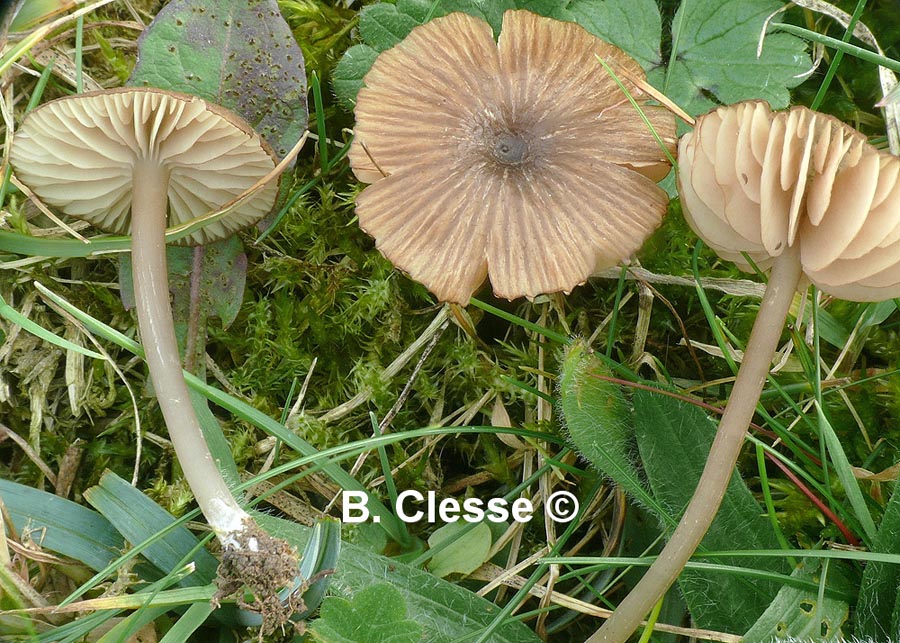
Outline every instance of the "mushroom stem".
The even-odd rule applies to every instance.
[[[233,535],[244,530],[244,520],[253,521],[236,502],[218,469],[204,437],[183,376],[169,296],[165,242],[168,174],[154,159],[136,161],[133,171],[132,238],[133,280],[139,328],[152,383],[177,456],[189,485],[206,519],[224,545],[236,545]]]
[[[728,403],[721,420],[704,469],[693,496],[680,522],[655,562],[600,629],[589,638],[586,643],[624,643],[637,628],[643,618],[661,598],[676,579],[705,535],[717,512],[729,483],[749,425],[752,419],[775,353],[788,312],[802,274],[799,246],[795,245],[786,249],[776,260]]]

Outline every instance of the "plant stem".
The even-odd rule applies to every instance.
[[[586,643],[624,643],[676,579],[703,538],[714,518],[724,496],[770,368],[790,306],[802,275],[798,245],[786,249],[776,260],[727,406],[720,423],[705,466],[693,496],[679,524],[656,561],[601,628],[588,639]]]
[[[242,531],[244,520],[250,520],[249,515],[238,505],[221,475],[205,440],[183,377],[169,296],[165,241],[168,174],[151,159],[138,161],[134,166],[132,217],[132,253],[135,297],[139,329],[153,386],[178,459],[182,466],[185,477],[208,523],[226,546],[229,535]]]

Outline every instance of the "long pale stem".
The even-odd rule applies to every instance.
[[[228,535],[242,530],[244,519],[250,518],[236,502],[217,467],[202,432],[183,377],[169,296],[165,243],[168,175],[155,161],[138,161],[134,169],[132,217],[132,253],[135,297],[139,328],[152,383],[177,456],[189,485],[207,521],[223,541],[228,540]]]
[[[798,246],[787,248],[776,260],[728,403],[721,420],[704,469],[694,494],[679,524],[657,559],[602,627],[589,638],[586,643],[624,643],[637,628],[643,618],[661,598],[676,579],[705,535],[722,501],[770,368],[790,306],[802,273]]]

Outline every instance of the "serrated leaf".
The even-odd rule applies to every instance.
[[[566,17],[576,22],[596,36],[618,47],[637,60],[647,72],[662,65],[660,46],[662,31],[662,19],[655,0],[572,0],[566,12]]]
[[[841,626],[847,619],[849,612],[849,606],[845,601],[827,596],[820,602],[816,593],[786,584],[751,629],[745,633],[742,639],[742,643],[767,643],[774,640],[815,641],[823,642],[842,640]],[[791,574],[792,578],[816,582],[820,573],[818,561],[801,563]],[[828,573],[828,584],[833,587],[836,582],[835,577],[839,574],[834,566]],[[841,583],[847,585],[846,579]]]
[[[469,574],[486,562],[491,548],[492,536],[490,527],[484,523],[479,523],[465,533],[460,533],[471,525],[462,521],[445,524],[433,532],[428,540],[429,547],[434,548],[440,544],[449,541],[449,544],[437,551],[429,562],[429,570],[437,576],[442,578],[452,573]]]
[[[342,106],[350,112],[354,108],[356,96],[363,85],[363,78],[371,67],[378,55],[378,51],[366,44],[358,44],[349,48],[345,53],[334,70],[332,77],[333,88],[338,99]]]
[[[705,412],[695,406],[670,397],[642,390],[634,390],[635,430],[640,454],[654,497],[668,509],[671,517],[679,518],[694,492],[707,458],[716,428]],[[779,587],[774,582],[722,574],[710,574],[695,570],[685,570],[677,581],[698,627],[735,633],[744,632],[752,626],[778,593]],[[764,512],[741,479],[739,473],[734,472],[721,506],[702,544],[705,550],[744,550],[779,549],[778,543]],[[786,574],[786,565],[782,559],[750,556],[737,559],[721,559],[723,563]]]
[[[401,11],[396,5],[385,3],[379,3],[364,7],[359,13],[359,32],[364,41],[379,52],[389,49],[405,38],[415,26],[422,23],[409,14]]]
[[[702,114],[713,108],[717,103],[730,104],[743,100],[762,99],[768,101],[775,110],[789,105],[790,95],[788,89],[800,84],[811,67],[805,43],[796,37],[781,33],[767,34],[761,56],[757,59],[757,48],[764,21],[782,6],[780,2],[767,0],[683,0],[675,16],[672,29],[674,54],[662,90],[674,101],[692,115]]]
[[[389,584],[370,585],[354,594],[350,600],[336,596],[326,598],[321,606],[320,618],[311,625],[310,630],[313,639],[325,643],[418,643],[422,638],[422,627],[415,621],[408,618],[406,606],[401,593]]]
[[[284,157],[305,131],[308,119],[306,96],[307,88],[303,55],[279,9],[276,0],[222,0],[212,4],[205,0],[173,0],[160,11],[138,40],[138,58],[129,85],[146,85],[192,94],[226,107],[240,115],[266,139],[280,157]]]

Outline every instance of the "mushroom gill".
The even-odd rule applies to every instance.
[[[684,136],[680,144],[679,185],[685,218],[701,238],[722,257],[735,262],[742,270],[753,271],[742,253],[746,253],[759,267],[766,268],[788,247],[798,244],[804,275],[821,290],[839,298],[856,301],[875,301],[900,296],[900,159],[870,145],[861,133],[831,116],[800,107],[773,113],[764,102],[749,102],[719,108],[699,119],[693,132]]]

